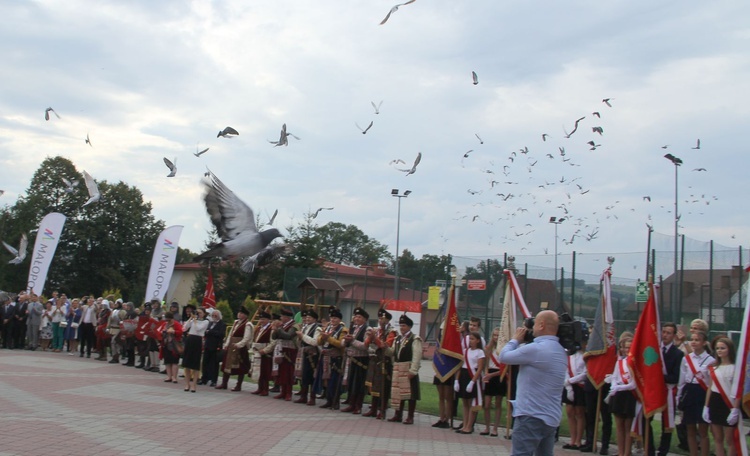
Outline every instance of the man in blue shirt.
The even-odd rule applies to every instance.
[[[533,328],[534,342],[520,346],[528,330],[524,327],[518,328],[514,337],[505,345],[500,355],[500,362],[510,365],[519,365],[516,400],[512,401],[514,420],[511,456],[535,455],[540,456],[553,455],[555,432],[560,423],[562,415],[561,398],[567,366],[567,356],[556,335],[559,324],[558,316],[552,311],[547,310],[537,313]]]

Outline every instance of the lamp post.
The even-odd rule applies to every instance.
[[[674,193],[675,197],[674,202],[674,263],[673,286],[671,294],[671,301],[670,305],[671,309],[672,321],[676,322],[677,318],[676,309],[678,300],[677,295],[679,289],[678,276],[678,241],[679,237],[678,232],[678,223],[680,217],[678,213],[678,168],[683,162],[681,159],[671,154],[667,154],[663,156],[674,164]]]
[[[549,223],[555,224],[555,231],[554,254],[554,274],[555,301],[554,303],[556,309],[557,305],[557,281],[558,265],[557,260],[558,252],[557,248],[558,244],[558,225],[565,221],[566,219],[565,217],[559,218],[553,216],[549,218]]]
[[[394,299],[397,300],[399,299],[399,252],[400,230],[400,223],[401,201],[402,198],[406,198],[412,192],[409,190],[405,190],[402,195],[398,189],[392,189],[391,194],[394,197],[398,198],[397,234],[396,247],[395,269],[394,292]]]

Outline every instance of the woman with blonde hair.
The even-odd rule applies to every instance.
[[[485,348],[485,355],[487,372],[483,377],[484,385],[484,411],[485,431],[479,433],[482,435],[488,435],[494,437],[498,436],[498,427],[502,413],[502,397],[505,396],[505,383],[504,378],[501,382],[501,375],[506,373],[507,368],[500,363],[499,358],[500,347],[498,345],[500,328],[496,327],[493,331],[490,340]],[[495,399],[495,418],[493,424],[491,433],[490,431],[490,419],[492,402],[493,396]]]
[[[631,426],[635,416],[636,398],[633,392],[636,386],[630,369],[627,362],[627,356],[632,343],[633,336],[632,332],[624,332],[620,337],[618,343],[619,357],[613,372],[607,379],[610,383],[610,391],[605,400],[615,418],[618,456],[630,456],[632,443]]]

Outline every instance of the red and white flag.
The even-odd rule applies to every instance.
[[[611,300],[611,268],[607,268],[603,273],[601,278],[602,288],[601,302],[596,311],[595,317],[584,358],[587,368],[588,378],[598,391],[604,383],[605,376],[613,372],[617,359],[614,321]]]
[[[500,328],[496,350],[498,354],[509,341],[514,337],[516,330],[519,326],[517,310],[520,310],[522,318],[529,318],[531,315],[526,305],[519,286],[514,274],[511,270],[506,270],[503,271],[506,276],[506,281],[505,294],[503,302],[503,310],[500,324]],[[507,366],[501,363],[500,368],[502,380],[507,370]]]
[[[216,308],[216,302],[214,290],[214,286],[212,272],[211,268],[209,266],[208,273],[208,277],[203,299],[202,304],[203,308]]]
[[[748,337],[750,329],[750,293],[746,293],[744,315],[741,328],[740,342],[737,348],[736,360],[734,373],[732,397],[740,399],[740,405],[746,413],[750,413],[750,375],[748,375],[748,369],[750,365],[748,358],[750,354],[750,337]],[[735,437],[739,444],[738,453],[744,456],[748,455],[747,443],[744,437],[746,433],[743,424],[741,417],[738,422],[738,426]],[[744,267],[746,272],[750,272],[750,263]]]

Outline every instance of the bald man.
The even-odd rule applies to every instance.
[[[505,345],[500,355],[500,361],[506,364],[519,366],[516,399],[512,401],[514,420],[511,456],[553,455],[555,432],[561,421],[562,411],[560,398],[564,383],[567,366],[567,356],[556,335],[559,325],[558,316],[552,311],[540,311],[536,317],[533,328],[534,342],[521,345],[529,329],[522,327],[518,328],[514,337]]]

